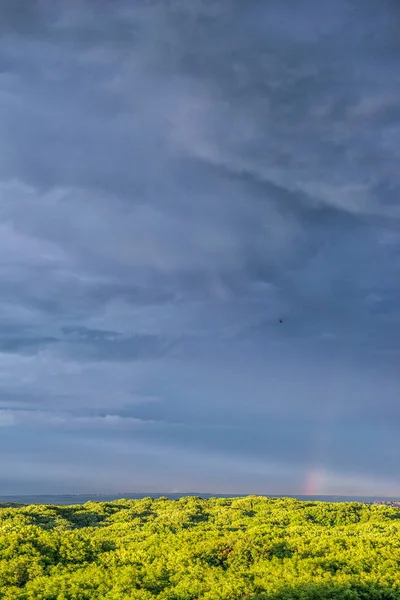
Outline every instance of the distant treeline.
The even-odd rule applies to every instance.
[[[282,499],[259,497],[202,499],[197,497],[185,497],[178,500],[159,499],[124,500],[69,506],[43,505],[21,506],[3,506],[0,510],[0,599],[9,600],[214,600],[322,600],[327,599],[400,600],[400,509],[380,504],[304,502],[289,498]]]

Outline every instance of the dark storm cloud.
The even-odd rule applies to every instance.
[[[22,0],[17,0],[13,1],[9,0],[5,0],[1,5],[0,10],[1,27],[4,33],[12,33],[14,32],[23,35],[38,30],[42,21],[38,2],[34,1],[27,3]]]
[[[3,337],[0,342],[0,352],[10,353],[35,354],[39,350],[47,347],[52,344],[57,343],[57,338],[49,337],[41,337],[35,336],[34,338],[12,337]]]
[[[113,468],[112,486],[123,480],[132,454],[144,457],[141,482],[163,480],[166,457],[177,465],[173,485],[193,485],[192,466],[198,464],[199,485],[216,486],[222,472],[229,473],[239,492],[268,472],[275,484],[294,491],[309,469],[326,465],[326,490],[335,486],[338,493],[354,480],[354,491],[368,489],[380,472],[388,478],[381,485],[393,490],[396,452],[389,449],[388,436],[394,439],[398,384],[400,263],[399,152],[399,12],[394,1],[318,3],[184,0],[124,2],[2,1],[0,8],[0,270],[0,376],[2,432],[11,429],[33,461],[30,467],[39,482],[51,481],[55,468],[44,460],[59,430],[77,444],[93,443],[96,451],[74,479],[71,464],[62,466],[63,477],[77,485],[92,471],[94,487],[105,481]],[[102,443],[108,443],[110,472],[102,478],[100,468]],[[126,456],[117,452],[120,429],[126,439]],[[14,456],[22,477],[29,478],[21,457]],[[371,436],[383,450],[379,457],[371,452]],[[43,424],[40,445],[34,433],[40,420]],[[322,445],[320,430],[331,440]],[[151,425],[135,427],[142,420]]]

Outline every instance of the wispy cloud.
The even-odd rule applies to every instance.
[[[94,415],[74,415],[70,413],[42,411],[40,410],[22,410],[0,409],[0,427],[7,427],[11,426],[24,425],[42,428],[50,427],[85,428],[102,428],[109,429],[125,427],[131,428],[147,424],[143,420],[130,417],[126,417],[116,414]]]

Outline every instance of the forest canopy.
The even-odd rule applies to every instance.
[[[400,599],[400,510],[389,506],[354,503],[305,502],[289,498],[276,499],[250,496],[245,498],[214,498],[184,497],[178,500],[159,499],[124,500],[68,506],[46,505],[19,506],[0,505],[0,599],[9,600],[152,600],[231,600],[348,599],[381,600]]]

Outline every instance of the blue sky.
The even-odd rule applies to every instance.
[[[99,1],[3,0],[0,9],[0,447],[0,493],[169,492],[365,494],[399,495],[400,374],[400,107],[400,13],[397,1],[377,0],[323,2],[205,0]]]

